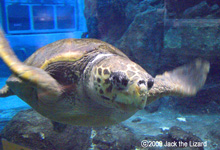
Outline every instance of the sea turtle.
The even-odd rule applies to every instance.
[[[0,56],[13,73],[7,81],[5,86],[0,91],[0,97],[4,97],[12,95],[16,95],[22,99],[38,112],[44,116],[54,121],[66,124],[80,125],[85,126],[102,126],[116,124],[127,119],[150,103],[163,96],[169,95],[190,96],[195,95],[200,88],[204,85],[209,69],[209,63],[200,59],[195,60],[194,62],[157,76],[154,78],[150,75],[141,67],[137,64],[129,59],[125,54],[113,46],[105,42],[95,39],[63,39],[42,47],[29,57],[24,63],[20,62],[11,49],[2,32],[0,33]]]

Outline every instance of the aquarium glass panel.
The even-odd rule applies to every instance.
[[[57,9],[57,20],[58,28],[61,29],[68,29],[75,28],[75,13],[74,13],[75,11],[73,6],[58,6]]]
[[[29,30],[30,28],[30,23],[29,10],[28,6],[16,5],[10,5],[7,7],[8,13],[8,19],[9,25],[8,23],[9,28],[11,31],[16,30]]]
[[[34,25],[34,29],[53,29],[54,27],[54,10],[52,6],[33,6],[33,13]]]

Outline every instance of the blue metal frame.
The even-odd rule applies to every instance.
[[[54,0],[54,3],[44,3],[43,4],[44,0],[37,0],[41,3],[35,3],[38,1],[34,0],[4,0],[3,7],[2,7],[5,14],[4,22],[5,24],[4,26],[8,34],[23,34],[42,33],[48,33],[67,32],[71,32],[78,31],[79,29],[79,24],[80,23],[76,22],[80,20],[76,17],[79,17],[78,12],[79,12],[78,7],[79,9],[78,5],[77,0]],[[16,5],[14,4],[25,5],[23,6],[28,6],[30,19],[29,17],[30,23],[30,30],[10,30],[9,25],[8,6],[12,5]],[[33,12],[33,6],[51,6],[53,7],[54,19],[54,28],[52,29],[34,29]],[[57,17],[57,7],[60,6],[66,6],[66,5],[74,7],[74,17],[74,26],[73,28],[63,29],[59,29],[57,25],[58,24]],[[49,2],[46,0],[45,0],[45,2]],[[34,3],[31,3],[32,2]]]

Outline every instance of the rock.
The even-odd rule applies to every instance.
[[[79,150],[83,149],[87,150],[90,146],[90,142],[91,128],[73,126],[67,125],[66,129],[62,132],[60,133],[53,130],[53,128],[52,124],[50,120],[42,116],[36,112],[32,110],[25,110],[27,111],[22,111],[20,112],[7,124],[2,133],[2,137],[13,143],[27,147],[35,150],[37,149],[46,150],[50,149],[51,150],[70,149],[74,149]]]
[[[103,0],[85,0],[85,12],[84,10],[85,17],[87,21],[88,35],[89,38],[97,38],[108,42],[109,43],[113,44],[118,40],[120,39],[127,29],[128,27],[134,19],[136,15],[147,10],[148,9],[152,9],[154,5],[162,4],[162,0],[154,0],[150,1],[146,0],[131,0],[133,1],[125,0],[118,0],[120,1],[111,0],[107,1]]]
[[[216,5],[215,4],[220,6],[220,1],[216,0],[206,0],[207,3],[212,6],[212,5]]]
[[[81,150],[91,148],[91,145],[95,149],[110,149],[114,150],[119,149],[117,150],[124,149],[135,149],[136,146],[140,146],[139,140],[134,134],[131,129],[122,124],[115,125],[107,127],[95,127],[91,129],[90,127],[84,127],[67,125],[64,130],[59,132],[55,131],[52,124],[50,120],[42,116],[35,111],[31,109],[31,110],[22,111],[17,114],[5,127],[1,135],[1,136],[9,141],[19,145],[21,145],[34,150],[38,149],[43,150],[58,150],[62,149],[66,150],[68,149]]]
[[[149,105],[145,106],[145,108],[144,108],[147,112],[152,113],[153,113],[157,111],[158,111],[159,107],[160,108],[162,101],[161,103],[161,99],[160,99],[158,100],[157,100],[153,102]]]
[[[94,3],[90,2],[90,0],[85,0],[85,8],[84,12],[86,20],[88,33],[87,33],[89,38],[98,38],[100,37],[98,29],[98,20],[96,16],[96,4],[95,0]]]
[[[217,13],[219,14],[217,10],[220,4],[220,2],[219,1],[207,0],[196,0],[192,1],[186,0],[178,1],[170,0],[166,0],[165,3],[167,10],[167,14],[166,14],[169,19],[188,19],[205,17],[208,18],[213,18],[218,19],[219,17],[217,16],[220,16],[215,13]]]
[[[139,64],[147,70],[150,74],[154,75],[156,70],[159,59],[160,53],[162,49],[163,45],[163,36],[164,31],[163,20],[163,13],[158,13],[157,9],[151,11],[145,11],[137,15],[136,16],[134,20],[129,27],[122,37],[116,44],[116,46],[124,52],[134,61]]]
[[[189,145],[189,142],[202,142],[200,138],[196,136],[189,132],[184,131],[184,130],[179,127],[174,126],[172,127],[171,127],[168,133],[169,134],[162,134],[155,136],[150,136],[148,135],[144,137],[144,140],[142,136],[141,142],[142,141],[145,140],[152,144],[155,144],[155,141],[157,145],[155,146],[150,147],[150,150],[159,150],[157,149],[164,150],[204,150],[204,148],[202,147],[194,147]],[[185,143],[184,144],[179,144],[179,142]],[[174,145],[169,145],[170,142],[170,144],[172,143]]]
[[[202,142],[202,140],[196,136],[189,132],[184,131],[184,130],[179,127],[175,126],[174,126],[172,127],[171,127],[168,133],[171,138],[178,141],[189,142],[189,141]]]
[[[208,146],[207,145],[207,141],[205,142],[203,142],[200,138],[194,135],[190,132],[187,132],[180,128],[181,127],[174,126],[172,127],[171,127],[168,133],[168,134],[171,138],[172,139],[171,141],[177,142],[178,147],[183,147],[181,148],[187,147],[188,149],[199,150],[204,150],[204,147]],[[197,146],[192,146],[193,144],[194,143],[200,143],[202,144]],[[184,143],[184,145],[182,144],[179,143]],[[205,144],[203,145],[202,145],[203,143]]]
[[[162,72],[166,69],[171,70],[171,66],[175,66],[176,64],[181,65],[194,59],[198,58],[202,58],[206,60],[210,61],[210,71],[207,79],[206,84],[202,90],[197,94],[197,97],[192,97],[193,101],[199,104],[209,103],[211,100],[219,103],[219,94],[215,92],[220,90],[219,84],[220,80],[218,76],[218,71],[215,69],[220,67],[220,55],[219,51],[220,47],[219,40],[220,39],[219,28],[220,24],[215,21],[203,20],[198,24],[199,20],[197,22],[196,20],[185,24],[179,24],[179,26],[172,26],[165,31],[164,38],[164,48],[161,52],[161,56],[160,63],[158,66],[158,70]],[[174,62],[170,64],[166,62]]]
[[[125,7],[124,6],[127,0],[114,1],[112,0],[107,1],[101,0],[85,0],[85,12],[84,10],[85,17],[87,21],[88,33],[88,37],[91,38],[97,38],[105,40],[106,37],[113,37],[107,42],[111,43],[119,38],[123,33],[127,27],[127,23],[125,17],[125,10],[124,12]]]
[[[160,134],[156,136],[145,135],[139,136],[141,135],[134,135],[129,128],[121,124],[120,125],[116,125],[111,127],[105,128],[98,128],[94,129],[97,133],[95,137],[93,139],[94,149],[115,149],[119,150],[122,149],[126,149],[145,148],[141,144],[142,140],[152,141],[152,143],[157,141],[159,142],[157,146],[153,146],[149,149],[156,150],[159,148],[162,150],[169,150],[173,147],[171,146],[163,146],[167,143],[170,142],[174,142],[178,143],[180,141],[189,143],[186,147],[185,147],[177,145],[177,146],[173,148],[176,150],[184,148],[184,150],[203,150],[203,147],[190,147],[189,144],[190,140],[192,142],[202,142],[202,140],[198,137],[189,132],[187,132],[180,128],[175,126],[171,127],[168,134]],[[160,145],[160,142],[162,142],[162,145]]]
[[[138,140],[137,140],[135,135],[125,126],[124,126],[121,124],[117,125],[116,125],[104,128],[94,128],[93,131],[94,129],[97,133],[92,140],[93,145],[94,143],[94,148],[97,149],[115,150],[128,149],[135,149],[135,148],[138,143],[139,146]]]
[[[220,80],[218,77],[216,68],[220,67],[219,59],[220,57],[219,49],[220,49],[219,41],[220,37],[219,30],[220,23],[214,18],[220,18],[216,16],[216,12],[220,11],[216,1],[212,1],[212,6],[210,3],[211,1],[196,1],[192,6],[189,2],[190,7],[185,7],[181,12],[177,12],[175,18],[179,18],[176,20],[168,20],[165,25],[164,42],[164,48],[161,52],[161,56],[163,56],[161,60],[160,65],[158,65],[158,70],[165,71],[164,68],[171,69],[171,66],[166,62],[173,62],[173,66],[177,64],[180,65],[199,57],[204,59],[210,61],[211,65],[210,72],[207,79],[206,84],[202,90],[198,92],[197,96],[191,98],[190,102],[185,99],[180,100],[178,105],[184,109],[188,108],[188,112],[192,111],[201,107],[201,111],[196,111],[201,113],[202,109],[210,110],[213,112],[219,112],[218,106],[208,109],[212,100],[219,104],[220,102],[218,98],[216,98],[220,95],[215,93],[220,90],[220,85],[219,87]],[[168,0],[169,5],[166,7],[171,8],[175,5],[180,4],[188,1],[172,1],[172,2]],[[200,104],[200,107],[197,105]],[[196,18],[198,19],[191,19]]]
[[[206,126],[205,131],[206,131],[206,135],[205,136],[207,141],[209,141],[210,150],[211,149],[216,150],[220,149],[220,133],[219,129],[220,123],[219,119],[218,119],[211,124],[213,125],[210,125]]]
[[[188,8],[195,6],[197,4],[198,4],[204,0],[196,0],[192,1],[188,0],[184,0],[180,1],[176,0],[165,0],[165,4],[167,9],[169,18],[180,18],[182,14],[184,11],[185,10]]]
[[[162,2],[161,1],[161,0],[148,0],[149,3],[153,6],[157,5]]]
[[[215,13],[213,14],[218,13],[219,13],[219,10],[220,6],[216,4],[212,6],[211,5],[211,10],[210,10],[212,14]],[[215,16],[217,15],[213,15]],[[218,17],[216,17],[216,18],[217,18]]]
[[[204,1],[195,6],[187,9],[183,12],[183,18],[191,19],[195,18],[199,18],[203,17],[207,15],[211,12],[211,9],[207,3],[207,2]]]
[[[135,123],[136,123],[141,121],[142,119],[138,117],[139,118],[135,118],[134,120],[131,121]]]
[[[160,2],[160,0],[159,1],[157,0],[153,1],[155,0],[152,1],[144,0],[143,1],[139,0],[131,0],[133,1],[128,1],[126,5],[125,6],[126,21],[126,23],[127,21],[129,26],[133,21],[136,15],[145,11],[153,8],[152,5],[152,4]]]
[[[0,150],[3,150],[2,143],[1,138],[2,140],[2,135],[0,133]]]
[[[135,149],[136,146],[140,146],[138,139],[133,133],[130,128],[129,128],[124,125],[120,124],[112,126],[106,127],[95,127],[91,129],[90,127],[84,127],[67,125],[63,131],[55,132],[52,124],[50,120],[42,116],[35,111],[31,109],[31,110],[22,111],[17,114],[5,127],[1,135],[1,136],[9,141],[22,146],[35,150],[39,149],[42,150],[58,150],[62,149],[66,150],[68,149],[81,150],[85,149],[86,150],[90,148],[99,149],[110,149],[114,150],[119,149],[117,150],[124,149]]]
[[[22,111],[17,114],[8,124],[4,129],[1,135],[0,134],[1,138],[4,138],[13,143],[35,150],[42,150],[46,149],[53,150],[68,149],[81,150],[85,149],[104,150],[120,150],[141,149],[145,148],[141,144],[142,140],[154,141],[158,141],[164,144],[167,142],[178,142],[180,141],[189,143],[189,141],[198,142],[202,142],[200,138],[196,136],[189,132],[185,131],[179,127],[174,126],[170,128],[164,128],[164,132],[158,132],[157,134],[151,135],[143,130],[142,126],[147,126],[147,128],[151,128],[149,125],[153,123],[147,116],[147,120],[149,120],[148,124],[146,124],[144,116],[140,117],[136,117],[136,122],[131,121],[132,126],[124,122],[116,125],[105,127],[83,127],[67,125],[65,129],[62,131],[57,132],[53,130],[52,124],[50,120],[42,116],[33,110],[30,110]],[[218,132],[214,131],[218,129],[219,123],[216,122],[214,128],[208,132],[208,126],[207,128],[207,132],[210,139],[219,137]],[[159,150],[171,150],[170,146],[167,147],[162,145]],[[184,150],[197,150],[197,147],[185,147]],[[157,150],[159,147],[151,147],[152,150]],[[180,148],[178,147],[173,148],[178,150]],[[212,140],[217,142],[219,140]],[[156,117],[155,115],[152,117]]]

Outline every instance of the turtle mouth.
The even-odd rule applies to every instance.
[[[120,102],[117,101],[115,102],[118,108],[122,110],[127,112],[140,110],[144,109],[146,102],[143,98],[139,104],[131,103],[133,104],[127,104]]]
[[[137,105],[137,108],[140,110],[144,109],[144,108],[146,105],[146,101],[147,100],[143,99],[141,100],[139,105]]]
[[[119,102],[116,102],[117,106],[119,109],[124,111],[127,112],[137,111],[139,108],[137,110],[137,107],[134,107],[134,104],[127,104]]]

